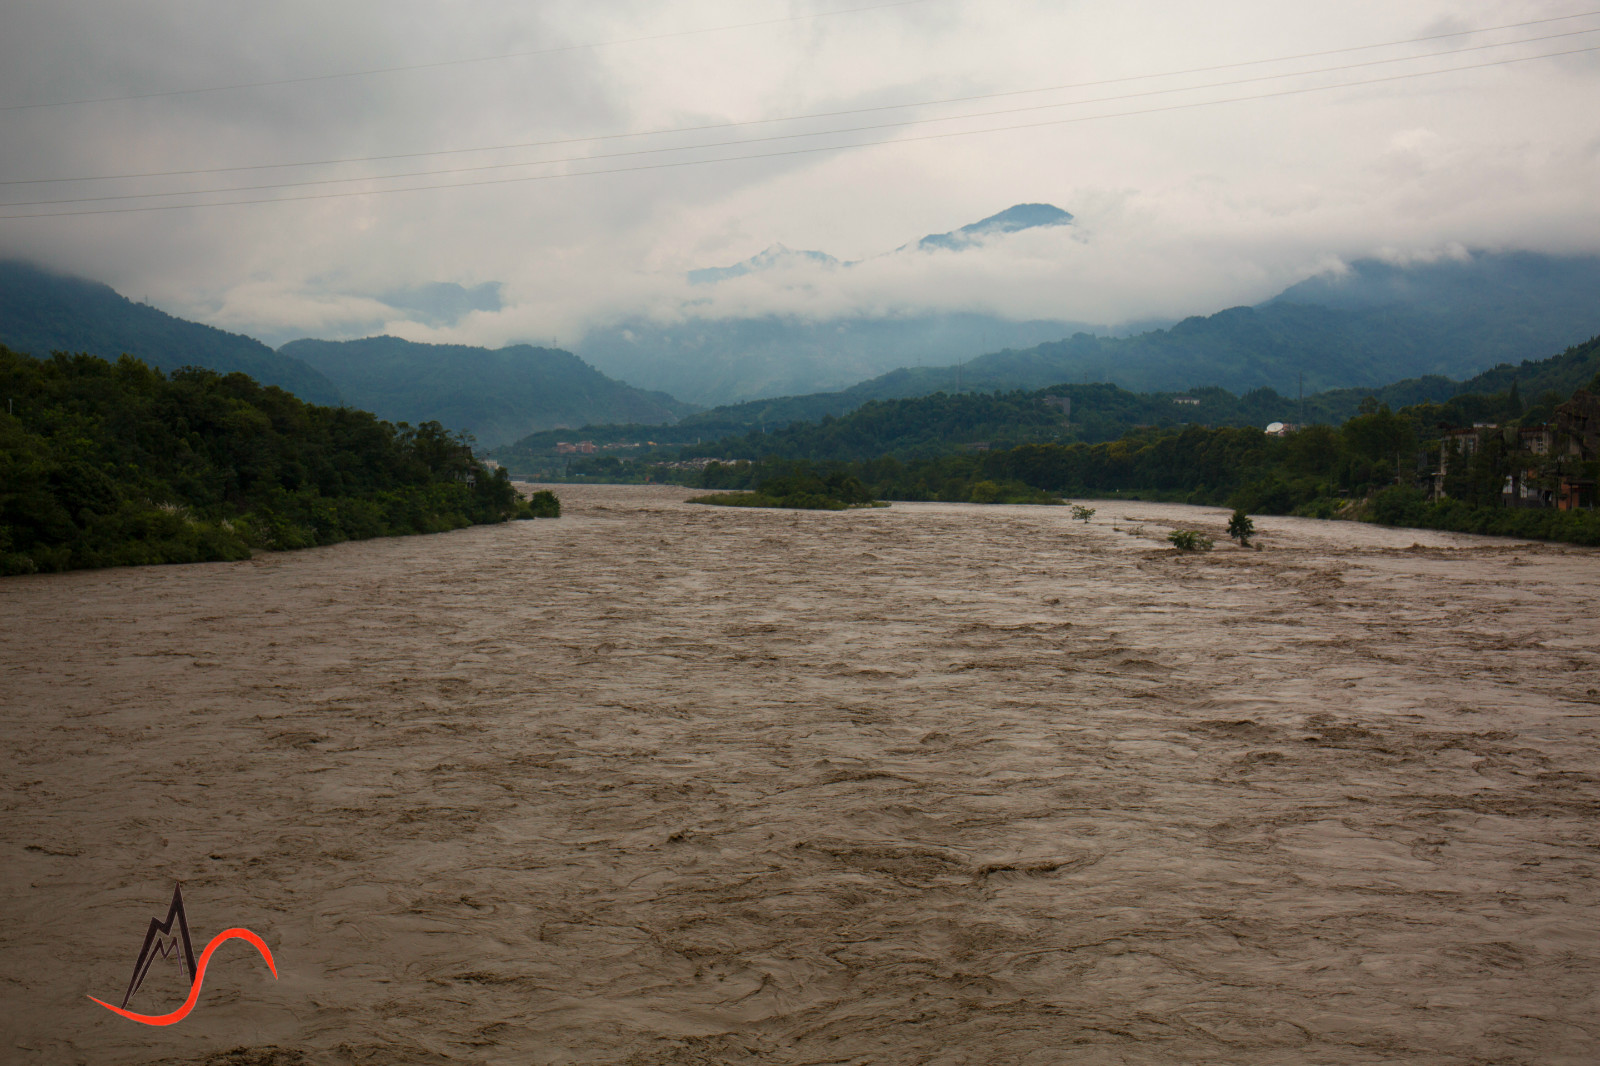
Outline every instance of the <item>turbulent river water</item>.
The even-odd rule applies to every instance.
[[[1259,519],[1261,551],[1223,542],[1224,511],[1108,501],[1086,525],[1059,508],[905,505],[836,514],[701,508],[674,487],[566,487],[566,518],[256,557],[248,562],[35,576],[1,581],[4,818],[0,820],[0,1060],[19,1063],[404,1063],[1082,1063],[1592,1063],[1600,1059],[1600,552],[1305,519]],[[120,1002],[150,919],[162,917],[179,880],[196,951],[227,926],[254,929],[272,949],[279,979],[243,941],[219,948],[193,1014],[165,1029],[123,1020],[84,997]],[[176,960],[158,957],[130,1009],[155,1014],[177,1007],[190,985]],[[1184,556],[1163,539],[1174,526],[1210,530],[1218,550]]]

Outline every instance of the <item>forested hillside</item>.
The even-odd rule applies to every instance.
[[[1465,395],[1507,392],[1517,382],[1520,395],[1532,404],[1568,394],[1600,372],[1600,336],[1550,358],[1500,365],[1460,382],[1438,375],[1401,380],[1379,387],[1328,390],[1298,398],[1264,388],[1238,396],[1219,388],[1198,388],[1178,393],[1136,393],[1106,384],[1062,384],[1038,390],[976,391],[880,401],[865,400],[857,390],[747,402],[688,415],[672,426],[600,425],[531,435],[494,453],[503,460],[546,471],[557,440],[644,441],[698,455],[755,458],[774,454],[821,460],[865,459],[883,455],[930,455],[982,442],[1000,446],[1026,440],[1105,441],[1142,427],[1168,427],[1191,423],[1218,426],[1262,426],[1272,421],[1337,424],[1355,415],[1366,398],[1397,408]],[[1049,416],[1042,400],[1049,395],[1071,400],[1072,417]]]
[[[982,442],[992,447],[1036,440],[1099,442],[1112,440],[1139,429],[1191,425],[1264,427],[1268,422],[1338,424],[1356,416],[1369,401],[1395,408],[1434,403],[1461,410],[1467,422],[1489,417],[1490,397],[1515,388],[1527,411],[1539,407],[1547,418],[1554,405],[1600,372],[1600,336],[1551,358],[1498,367],[1460,383],[1441,377],[1410,379],[1375,389],[1328,390],[1298,400],[1264,388],[1237,396],[1221,388],[1196,388],[1183,393],[1133,393],[1113,385],[1061,385],[1039,391],[990,394],[937,395],[904,400],[872,401],[842,417],[792,424],[773,432],[756,431],[695,448],[699,455],[750,457],[780,456],[821,460],[863,459],[892,454],[904,458],[942,454]],[[1070,419],[1049,403],[1062,397],[1070,401]]]
[[[1114,440],[1134,431],[1187,425],[1261,427],[1271,422],[1338,424],[1358,414],[1365,402],[1397,409],[1430,402],[1460,409],[1468,422],[1486,418],[1487,397],[1509,392],[1515,383],[1525,408],[1549,413],[1555,403],[1600,372],[1600,336],[1557,356],[1493,369],[1462,383],[1439,377],[1403,380],[1378,389],[1329,390],[1299,399],[1264,388],[1238,396],[1219,388],[1200,388],[1181,393],[1134,393],[1109,384],[1065,384],[1042,390],[948,394],[868,402],[836,416],[825,403],[839,394],[752,403],[691,415],[673,427],[602,426],[530,436],[493,454],[517,469],[551,471],[547,462],[558,439],[591,439],[603,447],[608,442],[654,442],[656,447],[630,451],[626,457],[638,460],[701,457],[761,459],[771,457],[820,461],[856,461],[891,455],[903,459],[931,457],[985,446],[996,449],[1027,442],[1092,443]],[[812,413],[811,419],[788,421],[781,416]]]
[[[1360,518],[1388,524],[1551,539],[1600,546],[1600,512],[1594,511],[1594,484],[1600,476],[1600,374],[1588,386],[1553,404],[1524,405],[1517,389],[1495,395],[1465,394],[1445,404],[1423,404],[1395,411],[1374,401],[1340,426],[1317,425],[1276,437],[1254,427],[1146,429],[1103,443],[1029,443],[1010,448],[908,460],[891,456],[856,462],[818,462],[789,458],[711,465],[689,480],[709,490],[749,489],[778,478],[854,478],[872,498],[984,503],[1027,500],[1029,495],[1154,498],[1201,504],[1223,504],[1254,513]],[[1546,491],[1572,491],[1583,509],[1507,506],[1505,485],[1522,481]],[[1547,453],[1524,450],[1519,430],[1554,423],[1553,446]],[[1472,453],[1456,452],[1443,431],[1479,422],[1494,424],[1476,431]]]
[[[416,422],[434,419],[473,436],[481,446],[495,447],[540,430],[596,422],[664,423],[695,410],[665,394],[641,391],[605,376],[568,351],[519,345],[493,350],[473,346],[423,344],[385,336],[344,342],[301,340],[283,346],[279,352],[310,364],[332,380],[350,403],[390,420]]]
[[[1570,348],[1560,355],[1545,359],[1523,361],[1519,364],[1501,364],[1483,372],[1460,384],[1452,394],[1486,394],[1509,391],[1516,384],[1524,397],[1537,397],[1547,393],[1565,395],[1591,381],[1600,370],[1600,335]]]
[[[127,353],[154,367],[171,371],[186,366],[200,366],[223,373],[242,372],[263,384],[278,386],[311,403],[338,404],[343,399],[329,379],[302,361],[277,353],[257,340],[172,316],[146,305],[134,303],[101,283],[54,274],[24,262],[0,261],[0,344],[43,359],[55,351],[84,352],[112,360]]]
[[[39,360],[0,348],[0,574],[118,565],[248,558],[252,548],[295,548],[384,535],[438,531],[532,515],[501,470],[491,474],[475,460],[468,445],[436,423],[396,427],[354,409],[309,405],[277,387],[263,387],[245,375],[190,368],[167,375],[129,356],[111,362],[84,354]]]

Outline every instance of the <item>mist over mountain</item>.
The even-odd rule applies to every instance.
[[[423,344],[387,336],[348,341],[299,340],[286,345],[279,351],[314,366],[336,383],[350,403],[390,421],[422,422],[436,419],[450,429],[470,432],[481,446],[492,447],[541,430],[603,422],[651,424],[673,421],[695,409],[667,395],[636,389],[605,376],[568,351],[519,344],[495,350],[472,346]]]
[[[499,311],[503,305],[500,292],[501,284],[497,282],[488,282],[468,288],[456,283],[435,282],[404,289],[391,290],[382,294],[377,298],[390,307],[408,312],[419,322],[433,327],[454,325],[463,317],[472,311]]]
[[[575,348],[583,358],[610,374],[701,404],[724,404],[760,398],[841,389],[902,366],[933,365],[1007,347],[1028,347],[1083,331],[1111,332],[1105,327],[1067,319],[1017,319],[973,310],[860,313],[825,316],[771,314],[701,317],[692,305],[689,317],[666,323],[639,314],[591,330]],[[1020,204],[956,230],[931,235],[866,260],[845,261],[818,250],[792,250],[778,243],[739,263],[690,271],[687,276],[692,287],[711,287],[758,277],[802,291],[820,274],[841,275],[864,265],[968,251],[1023,231],[1070,225],[1073,215],[1050,204]]]
[[[57,351],[94,354],[113,361],[127,353],[167,372],[191,364],[225,373],[244,372],[262,384],[279,386],[308,402],[335,406],[343,401],[338,389],[328,378],[299,359],[277,353],[258,340],[175,317],[147,305],[129,300],[102,283],[54,273],[26,262],[0,260],[0,343],[42,359]]]
[[[773,425],[850,411],[869,400],[1102,381],[1149,394],[1215,386],[1239,393],[1269,387],[1286,396],[1343,388],[1376,389],[1410,378],[1430,396],[1487,367],[1538,359],[1600,332],[1600,258],[1483,252],[1407,263],[1364,259],[1297,284],[1253,307],[1236,307],[1123,337],[1057,320],[1014,321],[977,311],[823,318],[771,315],[662,324],[638,317],[590,335],[581,349],[598,367],[570,352],[524,344],[500,348],[425,344],[383,335],[352,341],[297,340],[275,352],[255,340],[183,320],[122,298],[106,286],[16,263],[0,264],[0,341],[24,351],[85,350],[111,357],[126,351],[168,369],[187,364],[244,372],[319,403],[347,402],[395,421],[435,421],[473,433],[486,448],[544,430],[593,424],[715,423]],[[904,246],[878,259],[954,257],[1023,228],[1062,226],[1065,213],[1044,205],[1023,205],[969,226]],[[442,283],[388,294],[441,319],[489,307],[501,299],[493,283],[472,288]],[[740,285],[758,271],[854,269],[824,253],[781,250],[738,264],[745,273],[703,283],[709,286]],[[695,416],[695,401],[710,407],[720,400],[740,405]],[[657,386],[657,392],[624,384],[618,377]]]
[[[843,391],[866,398],[894,398],[961,389],[1036,388],[1063,381],[1104,381],[1145,392],[1214,385],[1239,392],[1267,386],[1283,391],[1380,386],[1398,378],[1437,375],[1461,378],[1498,363],[1537,358],[1591,336],[1600,324],[1600,258],[1513,253],[1465,253],[1408,262],[1361,259],[1292,285],[1271,299],[1177,322],[1113,329],[1060,317],[1021,319],[968,306],[946,311],[807,313],[815,293],[864,290],[870,274],[944,261],[980,264],[973,283],[982,284],[989,266],[1010,260],[1020,251],[1003,242],[1025,231],[1062,231],[1080,256],[1101,254],[1071,214],[1051,204],[1027,202],[951,231],[933,234],[869,259],[847,262],[821,251],[793,251],[778,244],[738,264],[691,272],[691,281],[707,289],[747,286],[750,307],[785,293],[793,314],[717,314],[725,305],[686,306],[681,317],[667,323],[641,314],[591,331],[576,350],[604,372],[708,406]],[[1040,235],[1030,250],[1036,254],[1063,247]]]
[[[669,326],[636,317],[589,334],[576,349],[583,358],[608,374],[703,405],[840,389],[905,365],[938,364],[1002,347],[1027,347],[1096,327],[1064,321],[1014,321],[974,312],[888,317],[850,317],[820,321],[788,316],[687,321]]]
[[[1588,363],[1549,359],[1547,355],[1600,332],[1600,257],[1550,257],[1514,252],[1402,265],[1373,260],[1297,285],[1256,307],[1238,307],[1122,338],[1080,334],[1026,348],[992,352],[959,365],[904,367],[836,391],[766,397],[712,408],[683,418],[680,425],[729,434],[736,427],[774,427],[844,415],[872,400],[905,399],[947,393],[1043,388],[1086,382],[1108,382],[1151,395],[1221,387],[1237,394],[1268,387],[1287,397],[1322,394],[1331,419],[1348,417],[1361,397],[1373,393],[1394,406],[1446,398],[1460,391],[1504,391],[1520,376],[1525,391],[1571,391],[1596,372]],[[1593,344],[1581,348],[1585,359],[1593,359]]]
[[[888,255],[910,251],[958,251],[981,243],[990,238],[1036,228],[1069,225],[1074,217],[1070,213],[1048,204],[1018,204],[996,214],[953,231],[928,235],[911,244],[903,245]],[[829,269],[848,268],[858,265],[853,261],[843,261],[822,251],[789,249],[780,242],[741,262],[728,266],[690,270],[686,276],[691,285],[706,285],[768,271],[813,267]]]
[[[915,251],[959,251],[996,237],[1031,229],[1068,225],[1074,220],[1071,214],[1050,204],[1031,203],[1015,205],[996,214],[949,232],[928,235],[911,244],[903,245],[888,254],[892,255]],[[809,267],[846,268],[858,265],[858,261],[843,261],[822,251],[789,249],[780,242],[743,261],[730,266],[690,270],[686,276],[691,284],[711,284],[766,271]]]
[[[1558,328],[1570,329],[1591,319],[1600,300],[1600,258],[1555,256],[1524,252],[1493,254],[1462,254],[1412,262],[1393,262],[1376,259],[1358,260],[1345,269],[1320,274],[1288,288],[1267,303],[1294,303],[1348,310],[1370,310],[1387,307],[1409,307],[1443,319],[1480,316],[1539,328],[1555,315]]]
[[[902,367],[846,390],[860,400],[924,395],[937,391],[1037,388],[1061,382],[1110,382],[1131,390],[1157,392],[1215,385],[1238,393],[1267,386],[1287,395],[1340,388],[1376,388],[1401,379],[1432,375],[1461,379],[1498,364],[1537,359],[1580,342],[1600,331],[1600,257],[1561,257],[1522,253],[1483,254],[1405,265],[1373,260],[1358,261],[1339,273],[1308,280],[1255,307],[1235,307],[1129,337],[1096,336],[1085,332],[1027,348],[991,352],[958,365]]]
[[[776,244],[744,261],[726,267],[708,268],[688,271],[687,278],[691,285],[712,284],[758,272],[801,266],[818,266],[829,268],[849,265],[823,252],[790,249],[781,244]]]

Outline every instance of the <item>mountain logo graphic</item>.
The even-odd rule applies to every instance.
[[[181,891],[180,883],[175,888],[165,923],[152,917],[121,1006],[124,1010],[142,984],[151,965],[157,957],[179,957],[181,937],[181,960],[186,966],[192,986],[197,974],[197,965],[191,942]],[[177,927],[178,935],[173,934],[174,923]]]
[[[91,1000],[124,1017],[147,1025],[162,1026],[174,1024],[187,1016],[197,1004],[207,967],[216,949],[230,939],[242,939],[254,946],[262,955],[276,980],[277,974],[274,960],[269,948],[255,933],[243,928],[230,928],[220,933],[209,942],[197,960],[194,954],[181,892],[181,884],[177,884],[164,922],[152,916],[120,1008],[90,995]],[[190,990],[187,1000],[177,1009],[165,1015],[145,1015],[128,1010],[127,1005],[138,990],[155,960],[163,957],[182,961],[190,976]]]

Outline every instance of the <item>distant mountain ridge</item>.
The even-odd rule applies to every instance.
[[[598,422],[659,423],[672,421],[697,409],[665,394],[636,389],[607,377],[568,351],[524,345],[495,349],[458,345],[433,345],[382,336],[349,341],[299,340],[282,346],[280,353],[304,361],[331,379],[354,406],[369,410],[386,420],[418,423],[432,419],[475,436],[480,447],[493,447],[541,430]]]
[[[665,324],[633,317],[591,331],[576,348],[577,354],[607,374],[705,406],[841,389],[918,361],[936,365],[970,354],[1009,346],[1026,347],[1098,327],[1083,323],[1055,320],[1015,321],[980,313],[952,312],[886,317],[855,316],[818,320],[775,315]]]
[[[1600,330],[1600,259],[1512,253],[1404,267],[1376,261],[1360,261],[1340,275],[1304,282],[1253,308],[1238,307],[1123,339],[1083,334],[1022,349],[991,353],[956,366],[903,367],[840,390],[767,397],[714,407],[684,418],[681,425],[727,434],[735,427],[771,427],[844,415],[871,400],[908,399],[935,393],[1035,389],[1088,381],[1114,383],[1137,392],[1157,394],[1218,386],[1239,394],[1267,386],[1288,397],[1322,395],[1329,405],[1329,417],[1346,418],[1362,396],[1372,394],[1396,407],[1471,392],[1505,392],[1516,379],[1528,397],[1543,389],[1569,393],[1600,371],[1595,344],[1583,340]],[[1544,353],[1566,347],[1567,355],[1544,359]],[[1424,308],[1406,307],[1405,300],[1426,301]]]
[[[1142,392],[1215,385],[1238,392],[1268,386],[1284,392],[1384,385],[1398,378],[1434,375],[1459,379],[1501,362],[1533,359],[1582,340],[1600,329],[1600,257],[1462,252],[1441,258],[1399,263],[1370,259],[1300,282],[1257,306],[1230,308],[1146,332],[1047,318],[1021,323],[981,313],[859,314],[821,319],[794,315],[657,322],[640,316],[591,330],[576,350],[607,373],[711,407],[838,391],[868,398],[902,398],[941,390],[1035,388],[1063,381],[1104,381]],[[943,234],[930,234],[888,255],[948,254],[1019,231],[1074,225],[1072,214],[1047,203],[1026,203]],[[765,270],[855,267],[819,251],[797,252],[776,246],[735,266],[694,273],[706,283]]]
[[[1546,255],[1527,252],[1492,253],[1464,254],[1405,264],[1373,259],[1354,261],[1347,269],[1320,274],[1292,286],[1266,302],[1316,305],[1341,310],[1369,310],[1398,306],[1425,306],[1441,316],[1473,312],[1488,295],[1498,306],[1528,305],[1552,291],[1567,292],[1577,283],[1591,298],[1600,299],[1600,271],[1595,257]]]
[[[125,353],[169,372],[187,364],[223,372],[244,372],[264,385],[276,385],[313,404],[339,405],[344,399],[329,378],[300,360],[279,353],[255,339],[174,317],[147,305],[132,302],[102,283],[55,273],[32,264],[18,261],[0,261],[0,341],[15,350],[45,359],[54,351],[87,352],[113,361]]]
[[[832,268],[847,264],[823,252],[790,249],[780,243],[771,246],[755,256],[727,267],[698,269],[689,271],[687,275],[689,282],[696,285],[710,284],[763,271],[800,264],[813,265]]]
[[[113,358],[124,351],[170,370],[185,364],[242,372],[318,403],[349,402],[391,420],[436,421],[472,432],[486,448],[551,428],[615,423],[660,425],[678,419],[718,434],[736,426],[766,427],[849,412],[869,400],[910,398],[933,393],[1031,389],[1096,380],[1147,394],[1216,386],[1239,394],[1268,387],[1287,397],[1336,389],[1361,390],[1406,403],[1453,395],[1458,381],[1482,370],[1501,384],[1538,371],[1522,388],[1562,388],[1572,373],[1516,365],[1584,340],[1600,330],[1600,257],[1483,253],[1406,265],[1367,260],[1299,284],[1254,307],[1235,307],[1130,337],[1103,336],[1061,321],[1011,322],[978,313],[807,321],[777,317],[682,323],[640,337],[622,323],[606,338],[610,359],[598,368],[569,352],[517,344],[503,349],[419,344],[387,336],[347,342],[297,341],[278,349],[133,303],[104,286],[14,262],[0,263],[0,341],[24,352],[86,351]],[[711,405],[721,397],[695,388],[696,374],[709,370],[722,378],[722,394],[742,403],[695,416],[693,405],[607,377],[604,369],[629,380],[669,379],[673,393]],[[1018,205],[1047,212],[1002,213],[969,227],[1052,224],[1049,205]],[[498,300],[493,284],[442,294],[461,306]],[[986,351],[975,359],[952,362],[952,351]],[[911,365],[946,352],[946,365]]]
[[[1101,325],[1062,319],[1013,320],[980,311],[932,311],[902,314],[851,314],[825,319],[775,314],[662,322],[639,314],[591,328],[576,347],[577,354],[607,374],[705,406],[845,388],[903,366],[939,363],[1005,347],[1028,347],[1083,331],[1114,332]],[[954,253],[1026,230],[1071,225],[1074,216],[1051,204],[1026,202],[946,233],[931,234],[878,256],[875,260]],[[804,282],[807,271],[845,272],[862,266],[865,260],[845,261],[819,250],[797,250],[778,244],[733,265],[692,270],[686,275],[692,286],[709,286],[763,273],[794,272]]]
[[[330,406],[351,405],[390,421],[439,421],[452,430],[471,431],[487,447],[555,426],[611,421],[646,423],[670,422],[697,409],[670,396],[637,389],[611,379],[569,352],[518,345],[493,351],[470,346],[418,344],[387,336],[347,342],[295,340],[276,351],[255,339],[178,318],[123,297],[102,283],[54,273],[28,263],[0,260],[0,343],[35,357],[48,357],[53,351],[86,352],[112,360],[127,353],[167,372],[187,365],[247,374],[262,384],[281,387],[307,402]],[[418,300],[433,300],[445,315],[498,302],[498,288],[491,284],[469,291],[456,286],[424,286],[412,295]]]
[[[1237,393],[1269,386],[1286,395],[1342,388],[1379,388],[1400,379],[1432,375],[1460,379],[1501,363],[1537,359],[1585,340],[1600,330],[1600,257],[1563,257],[1504,252],[1402,267],[1376,260],[1355,262],[1343,275],[1306,281],[1255,307],[1237,307],[1184,320],[1169,329],[1116,338],[1083,333],[1024,349],[992,352],[959,365],[898,369],[844,390],[862,399],[910,397],[942,390],[1036,388],[1071,381],[1104,381],[1144,393],[1214,385]]]

